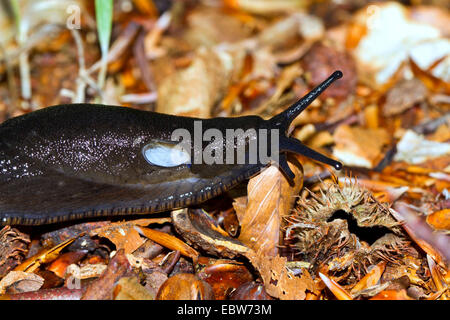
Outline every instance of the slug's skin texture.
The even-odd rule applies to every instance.
[[[173,131],[182,128],[194,133],[194,121],[201,121],[203,131],[213,127],[225,133],[225,129],[280,129],[280,167],[288,177],[293,177],[285,162],[285,152],[301,153],[340,168],[340,164],[306,148],[297,140],[283,136],[290,123],[312,100],[341,75],[336,72],[305,102],[300,107],[300,101],[281,114],[267,121],[257,116],[230,118],[196,119],[142,111],[129,108],[86,104],[49,107],[23,116],[11,119],[0,125],[0,224],[38,225],[98,216],[124,215],[159,212],[200,203],[218,195],[259,172],[268,164],[188,164],[171,167],[163,167],[150,164],[143,155],[143,148],[151,142],[170,142]]]

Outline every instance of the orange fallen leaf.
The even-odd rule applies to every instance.
[[[377,284],[381,277],[385,269],[386,264],[387,263],[383,261],[375,266],[351,289],[350,294],[354,295],[359,292],[365,289],[373,286]]]
[[[342,300],[353,300],[353,299],[349,293],[343,288],[333,280],[328,277],[325,275],[319,272],[319,275],[322,280],[331,292],[335,295],[337,299]]]
[[[80,251],[78,252],[68,252],[63,254],[57,259],[51,263],[47,270],[51,271],[61,278],[64,278],[66,271],[67,267],[72,264],[77,262],[83,258],[86,254],[85,252]]]
[[[163,232],[147,228],[141,227],[136,226],[135,229],[141,234],[153,241],[163,246],[172,250],[179,251],[183,255],[189,257],[195,261],[198,259],[199,253],[195,250],[179,239],[173,236]]]
[[[38,253],[27,259],[14,269],[14,271],[22,271],[31,273],[38,269],[40,265],[51,262],[57,258],[62,249],[63,249],[72,243],[78,238],[84,234],[83,232],[76,237],[67,240],[49,249],[46,249]]]
[[[104,227],[99,228],[91,231],[89,235],[97,235],[108,239],[115,244],[117,250],[124,249],[126,254],[132,253],[144,243],[144,239],[141,238],[138,232],[134,227],[135,225],[144,226],[155,223],[160,224],[172,221],[170,218],[155,218],[153,219],[140,219],[129,221],[124,222],[112,223]]]
[[[426,222],[434,228],[440,230],[446,230],[450,231],[450,209],[445,209],[443,210],[437,211],[427,216],[426,221]]]

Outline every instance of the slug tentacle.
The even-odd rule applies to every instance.
[[[311,91],[299,100],[293,104],[287,109],[281,113],[275,116],[270,120],[274,125],[283,129],[287,132],[287,130],[294,119],[303,111],[323,92],[334,82],[342,77],[343,75],[341,71],[335,71],[333,74]]]
[[[287,109],[269,120],[271,126],[276,127],[285,133],[288,131],[289,126],[296,117],[303,111],[323,92],[334,82],[342,77],[343,75],[341,71],[335,71],[333,74],[311,91]],[[286,157],[283,152],[291,152],[306,156],[312,159],[332,166],[337,170],[342,170],[342,165],[341,163],[315,151],[309,148],[299,141],[299,140],[281,135],[280,138],[280,148],[279,167],[288,178],[292,179],[294,175],[287,164]]]
[[[324,155],[306,146],[298,140],[291,138],[285,138],[280,141],[280,152],[293,152],[310,158],[323,163],[333,166],[337,170],[342,170],[342,164],[337,161],[327,157]]]
[[[289,167],[287,161],[287,157],[286,153],[280,153],[279,157],[278,162],[279,169],[283,172],[288,180],[291,181],[295,178],[295,175]]]

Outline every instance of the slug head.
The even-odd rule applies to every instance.
[[[302,155],[322,163],[330,165],[337,170],[342,170],[342,165],[341,163],[315,151],[306,146],[299,140],[287,136],[288,129],[293,120],[304,110],[323,92],[334,82],[342,77],[343,75],[341,71],[335,71],[333,74],[311,91],[283,112],[275,116],[269,120],[270,127],[279,129],[280,133],[279,149],[280,153],[278,161],[278,165],[282,171],[289,179],[293,179],[295,176],[287,164],[286,153],[291,152]]]

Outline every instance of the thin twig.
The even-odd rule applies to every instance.
[[[140,26],[134,22],[130,22],[124,30],[114,42],[110,48],[107,55],[107,62],[109,63],[118,59],[126,50],[135,37],[140,28]],[[103,60],[99,60],[90,67],[86,72],[90,75],[100,69]]]
[[[83,80],[82,75],[87,73],[85,67],[84,48],[82,39],[77,29],[71,29],[71,32],[76,44],[78,57],[79,71],[79,75],[76,81],[77,84],[76,93],[72,102],[75,103],[85,103],[85,98],[86,82]]]

